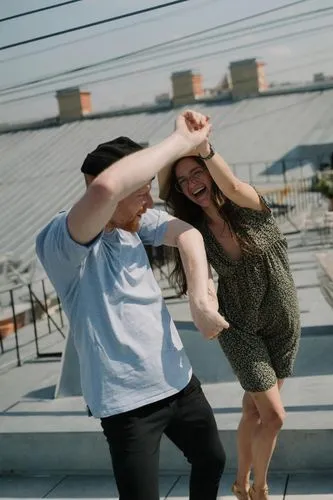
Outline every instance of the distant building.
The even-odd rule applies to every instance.
[[[315,73],[313,76],[313,82],[326,82],[331,81],[333,80],[333,76],[331,75],[326,75],[322,72],[318,72],[320,73]]]
[[[79,87],[74,87],[72,88],[64,89],[57,92],[56,96],[58,101],[59,115],[60,120],[63,121],[74,119],[78,119],[91,113],[92,109],[91,102],[91,96],[90,92],[80,90]]]
[[[180,105],[195,101],[197,99],[204,96],[204,92],[202,75],[197,72],[193,72],[191,69],[186,71],[176,72],[171,75],[173,102],[175,106]]]
[[[232,95],[234,99],[253,97],[257,95],[268,88],[264,68],[265,64],[263,62],[259,62],[254,58],[252,59],[248,59],[232,62],[230,64],[230,70],[232,89]]]
[[[232,88],[232,85],[231,78],[228,72],[224,74],[224,75],[216,86],[210,90],[211,95],[218,95],[224,93],[224,94],[230,92]]]

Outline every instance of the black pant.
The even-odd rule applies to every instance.
[[[160,442],[163,432],[182,451],[191,465],[190,488],[190,500],[216,500],[219,484],[225,465],[225,452],[220,441],[214,416],[211,408],[202,391],[200,381],[194,375],[189,384],[177,394],[162,400],[125,413],[101,419],[101,424],[109,445],[116,482],[121,500],[159,500],[159,454]]]

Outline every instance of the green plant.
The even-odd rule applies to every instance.
[[[323,194],[326,198],[333,199],[333,174],[322,176],[316,181],[315,185],[315,191],[317,191]]]

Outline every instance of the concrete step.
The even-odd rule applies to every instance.
[[[68,398],[64,404],[63,400],[51,400],[38,403],[21,403],[10,409],[2,420],[0,430],[0,472],[32,473],[72,471],[70,473],[107,472],[110,468],[110,459],[107,446],[98,421],[87,417],[81,398]],[[271,471],[333,470],[332,450],[333,446],[333,411],[326,413],[318,411],[310,422],[309,412],[304,411],[288,417],[284,428],[280,434],[277,448],[274,454],[271,467]],[[235,410],[228,412],[229,408],[221,408],[227,412],[221,415],[215,407],[215,414],[219,429],[220,437],[225,447],[228,459],[227,470],[234,470],[236,466],[236,429],[241,413]],[[166,439],[162,439],[160,466],[162,473],[188,472],[189,466],[174,445]],[[223,387],[213,387],[214,391],[219,390],[223,393]],[[208,399],[211,387],[205,387]],[[33,409],[34,417],[30,416]]]
[[[3,409],[0,419],[0,472],[11,471],[18,473],[69,471],[73,473],[110,471],[110,459],[107,446],[98,421],[87,417],[82,396],[54,399],[54,392],[59,372],[59,362],[54,363],[54,371],[50,371],[51,364],[38,364],[40,382],[30,389],[26,386],[21,396],[14,395],[13,402]],[[272,461],[271,471],[333,470],[333,400],[332,389],[333,379],[332,368],[333,334],[310,335],[308,331],[302,339],[294,377],[287,381],[283,390],[283,399],[288,415]],[[227,470],[232,471],[236,468],[236,430],[241,414],[242,391],[222,353],[214,342],[205,342],[189,323],[182,322],[182,338],[196,373],[202,381],[205,393],[213,408],[221,437],[228,455]],[[188,473],[188,465],[177,449],[166,439],[162,439],[160,468],[163,473]],[[0,401],[5,400],[4,385],[0,389]],[[16,370],[27,370],[33,367],[28,365]],[[7,393],[7,404],[11,400]]]

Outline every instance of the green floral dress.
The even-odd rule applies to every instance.
[[[249,236],[253,250],[250,255],[244,252],[239,260],[234,260],[226,253],[205,222],[201,228],[205,243],[208,260],[218,275],[218,299],[221,312],[230,324],[230,328],[219,335],[219,342],[235,373],[245,391],[253,392],[266,391],[274,385],[277,379],[283,379],[291,375],[298,348],[300,335],[300,317],[297,293],[290,269],[287,252],[287,243],[270,210],[258,211],[240,207],[227,200],[230,219],[237,218],[240,234]]]

